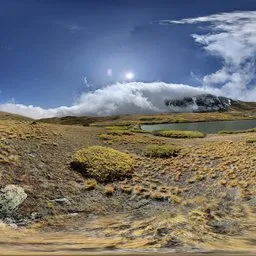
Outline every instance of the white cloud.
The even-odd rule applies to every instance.
[[[205,87],[214,87],[217,83],[221,88],[221,93],[234,99],[251,100],[256,100],[256,91],[254,83],[255,75],[256,35],[256,11],[241,11],[239,12],[222,13],[203,17],[192,18],[175,21],[169,20],[161,21],[160,24],[168,25],[171,24],[198,24],[205,23],[208,33],[204,34],[193,34],[192,36],[197,44],[204,46],[203,47],[206,51],[212,55],[219,57],[223,59],[223,65],[221,69],[212,74],[206,75],[202,80],[202,85]]]
[[[92,92],[83,93],[78,100],[71,107],[62,106],[57,108],[45,109],[38,107],[12,103],[0,104],[0,111],[4,111],[18,114],[34,118],[44,118],[56,116],[61,116],[74,115],[78,116],[87,115],[101,115],[99,116],[108,115],[124,114],[141,113],[154,113],[167,111],[167,108],[163,102],[167,99],[172,99],[181,98],[187,96],[192,96],[204,93],[205,89],[197,88],[181,84],[168,84],[161,82],[146,83],[138,82],[133,82],[129,83],[116,83]]]

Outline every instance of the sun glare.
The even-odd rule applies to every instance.
[[[128,72],[125,74],[125,78],[128,80],[130,80],[134,79],[135,76],[133,72]]]

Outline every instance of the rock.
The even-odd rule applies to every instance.
[[[16,223],[15,224],[15,220],[11,218],[6,218],[4,221],[4,222],[7,226],[13,228],[11,229],[16,229],[18,227]]]
[[[72,213],[67,214],[67,216],[69,216],[73,217],[78,216],[78,213],[76,212]]]
[[[13,229],[17,229],[18,228],[17,224],[13,223],[8,226]]]
[[[17,221],[16,225],[17,223],[17,226],[24,226],[24,227],[32,223],[32,219],[26,218],[22,218],[24,219],[19,219],[21,220]]]
[[[9,215],[21,204],[22,204],[27,197],[27,195],[24,190],[24,189],[18,186],[14,185],[9,185],[4,188],[5,189],[0,190],[0,219]]]
[[[41,214],[37,212],[33,212],[33,214],[32,212],[30,217],[32,221],[33,220],[34,221],[42,218],[42,214]]]
[[[252,197],[249,201],[248,199],[248,204],[255,207],[256,205],[256,196],[254,197]]]
[[[34,153],[28,153],[28,156],[34,158],[36,157],[36,154]]]
[[[70,201],[66,198],[57,198],[59,199],[54,199],[51,201],[61,204],[71,205]]]

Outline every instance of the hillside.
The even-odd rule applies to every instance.
[[[252,132],[240,134],[198,136],[198,138],[182,138],[178,139],[158,136],[138,130],[131,130],[127,127],[114,127],[114,123],[121,120],[132,122],[145,121],[146,116],[124,116],[112,121],[108,118],[98,119],[81,118],[85,125],[92,121],[102,121],[100,127],[94,127],[71,125],[58,125],[60,119],[53,119],[55,124],[29,121],[0,120],[1,150],[0,160],[1,188],[14,184],[22,188],[27,196],[23,203],[3,220],[9,225],[17,229],[8,231],[8,226],[1,234],[1,246],[12,252],[22,244],[24,252],[32,250],[30,245],[40,245],[41,250],[56,248],[66,251],[97,248],[108,249],[127,249],[131,248],[189,250],[193,249],[204,250],[212,250],[222,248],[233,250],[252,250],[255,246],[256,215],[255,217],[256,134]],[[129,155],[132,160],[132,171],[126,177],[103,180],[95,176],[84,173],[72,165],[74,155],[78,150],[96,145],[108,147]],[[186,117],[200,119],[221,117],[231,117],[229,113],[191,113]],[[104,159],[104,155],[98,154],[100,162],[108,161],[122,168],[121,160],[117,157]],[[167,118],[167,115],[152,116],[146,118]],[[174,114],[170,118],[181,118],[180,114]],[[112,123],[112,127],[104,127],[106,121],[108,125]],[[52,237],[53,232],[58,232],[58,236]],[[232,117],[236,118],[240,115],[232,113]],[[10,249],[10,241],[16,241]],[[61,120],[69,123],[70,118]],[[60,245],[65,243],[65,248]]]
[[[238,101],[234,101],[232,104],[231,109],[233,109],[239,111],[256,111],[256,102],[248,102]]]
[[[169,113],[155,114],[133,115],[116,116],[102,117],[91,117],[87,116],[81,117],[77,117],[71,116],[59,118],[51,118],[38,120],[38,122],[53,124],[75,125],[90,126],[118,125],[132,125],[165,123],[198,122],[207,121],[240,120],[245,120],[256,119],[256,111],[252,110],[245,109],[241,109],[241,107],[233,107],[233,109],[225,112],[193,113]]]
[[[13,114],[5,112],[0,111],[0,120],[18,120],[16,121],[28,120],[26,121],[32,120],[32,119],[22,116],[15,114]]]

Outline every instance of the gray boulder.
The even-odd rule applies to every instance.
[[[0,190],[0,218],[3,218],[9,215],[21,204],[22,204],[27,197],[27,195],[24,190],[24,189],[18,186],[14,185],[9,185],[4,188]]]

